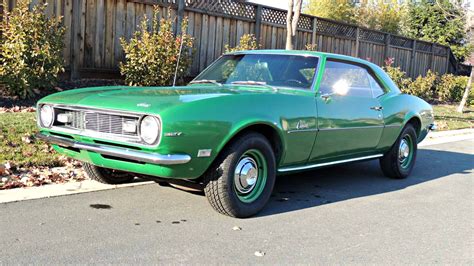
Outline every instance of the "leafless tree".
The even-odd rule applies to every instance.
[[[462,99],[458,107],[457,108],[457,112],[462,113],[465,105],[466,105],[467,100],[470,93],[470,91],[472,88],[473,77],[474,69],[474,65],[471,69],[470,78],[469,76],[468,82],[465,89]]]
[[[286,50],[293,50],[295,45],[297,26],[302,7],[302,0],[289,0],[288,3],[287,24]]]

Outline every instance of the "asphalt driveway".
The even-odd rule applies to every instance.
[[[431,263],[474,264],[474,140],[423,147],[419,152],[416,166],[411,177],[405,180],[393,180],[383,177],[376,161],[359,163],[317,170],[300,174],[279,177],[271,201],[259,216],[243,220],[226,217],[213,211],[204,196],[154,184],[52,198],[0,204],[0,264],[34,263],[39,264],[62,263],[190,263],[281,264],[310,263],[314,264],[369,263]]]

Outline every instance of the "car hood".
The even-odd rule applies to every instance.
[[[42,99],[39,103],[48,103],[90,107],[106,109],[122,110],[149,113],[155,113],[170,107],[200,100],[211,98],[253,93],[280,93],[281,89],[273,89],[264,87],[240,86],[192,85],[191,86],[175,87],[138,87],[122,86],[89,88],[70,90],[50,95]]]

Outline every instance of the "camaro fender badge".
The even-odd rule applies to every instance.
[[[164,134],[166,138],[167,137],[178,137],[182,135],[184,133],[180,132],[168,132]]]
[[[212,152],[212,149],[200,149],[199,151],[198,149],[198,153],[197,157],[210,157]]]
[[[147,103],[139,103],[138,102],[137,107],[143,107],[147,108],[151,106],[151,104]]]

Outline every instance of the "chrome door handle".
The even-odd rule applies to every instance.
[[[381,106],[373,106],[375,107],[370,107],[370,109],[374,110],[379,111],[383,110],[383,107]]]

